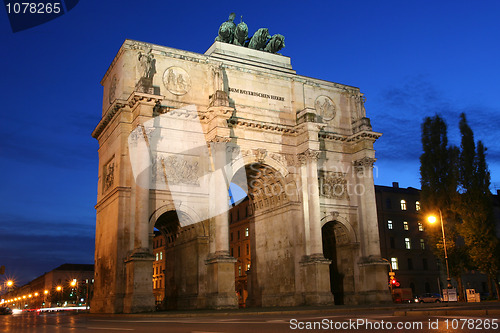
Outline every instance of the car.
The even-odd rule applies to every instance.
[[[442,302],[442,298],[440,294],[429,293],[425,293],[425,294],[416,297],[415,300],[416,303],[435,303]]]
[[[13,313],[13,312],[10,308],[6,307],[0,307],[0,315],[9,315]]]

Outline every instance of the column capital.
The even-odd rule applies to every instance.
[[[372,168],[374,163],[375,163],[376,160],[377,159],[366,156],[362,158],[354,161],[353,160],[353,165],[356,171],[361,171],[367,168]]]
[[[298,153],[298,158],[301,163],[302,164],[306,164],[307,162],[316,161],[319,159],[319,152],[309,148],[305,151],[299,154]]]

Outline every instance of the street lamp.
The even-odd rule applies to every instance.
[[[446,241],[444,226],[443,222],[442,213],[440,209],[439,210],[440,220],[442,232],[443,242],[444,251],[447,274],[447,288],[450,289],[452,288],[451,280],[449,272],[449,268],[447,252]],[[428,217],[428,222],[432,224],[436,222],[437,221],[436,217],[432,215]]]

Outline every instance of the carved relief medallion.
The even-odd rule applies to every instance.
[[[110,87],[109,90],[108,99],[109,97],[109,103],[111,104],[114,100],[116,95],[117,81],[116,75],[114,75],[111,81]]]
[[[168,91],[176,95],[184,95],[190,90],[191,86],[191,82],[189,74],[183,69],[179,67],[173,66],[166,69],[163,76],[163,82]]]
[[[323,95],[318,97],[317,96],[315,103],[315,107],[317,114],[321,116],[323,120],[328,121],[332,120],[335,117],[336,113],[336,108],[335,103],[328,97]]]

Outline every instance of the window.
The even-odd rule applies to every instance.
[[[415,204],[416,210],[416,211],[420,211],[421,208],[419,200],[418,202],[417,200]]]
[[[401,210],[407,210],[406,200],[405,202],[405,200],[401,200],[400,202],[401,206]]]
[[[424,270],[428,270],[428,263],[426,258],[423,258],[423,268]]]
[[[395,248],[395,242],[394,237],[390,237],[390,248],[393,249]]]
[[[240,237],[240,232],[238,229],[237,234],[237,238],[239,241]]]
[[[393,222],[390,220],[388,220],[387,223],[387,228],[389,229],[393,229]]]
[[[246,247],[246,254],[249,255],[250,254],[249,249],[249,245],[247,242]]]
[[[238,257],[242,256],[241,255],[240,246],[238,246]]]
[[[230,248],[230,249],[231,256],[235,256],[233,254],[233,248]]]
[[[420,222],[418,222],[418,230],[420,231],[424,231],[423,224]]]
[[[407,260],[408,266],[408,270],[413,270],[413,263],[411,258],[408,258]]]
[[[247,271],[250,270],[250,263],[247,263],[246,269]]]
[[[156,253],[156,261],[160,260],[159,259],[159,253]]]
[[[230,236],[230,241],[233,241],[233,234],[231,231]]]
[[[403,225],[404,230],[409,230],[409,226],[407,221],[405,221],[404,220]]]
[[[163,260],[162,250],[160,253],[160,260]]]
[[[242,267],[240,264],[238,267],[238,276],[242,276]]]
[[[249,235],[249,230],[248,226],[245,230],[245,237],[248,237]]]
[[[425,250],[425,243],[424,239],[420,239],[420,245],[422,250]]]
[[[411,250],[411,245],[410,238],[405,238],[405,248],[409,250],[410,248]]]
[[[397,270],[399,269],[398,266],[398,259],[394,257],[392,257],[391,260],[391,266],[393,270]]]

